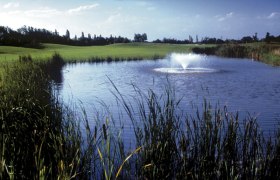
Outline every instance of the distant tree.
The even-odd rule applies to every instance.
[[[147,34],[145,33],[141,34],[135,34],[134,37],[134,41],[137,42],[143,42],[147,40]]]
[[[244,36],[241,40],[242,43],[249,43],[253,42],[253,38],[250,36]]]
[[[189,43],[193,43],[193,39],[192,36],[189,35]]]
[[[140,36],[142,35],[138,34],[134,34],[134,41],[136,42],[140,42]]]
[[[26,26],[25,25],[17,30],[19,33],[23,35],[27,35],[28,34],[28,30]]]
[[[67,28],[65,37],[68,41],[70,38],[70,33],[68,29]]]
[[[199,41],[198,39],[198,35],[196,35],[196,43],[200,42]]]
[[[41,48],[41,43],[54,43],[72,45],[78,45],[82,46],[87,45],[105,45],[115,43],[127,43],[132,41],[127,38],[121,37],[122,36],[116,37],[110,36],[109,38],[105,38],[100,35],[98,37],[95,35],[93,40],[90,34],[85,38],[83,31],[81,37],[81,38],[74,37],[73,40],[70,38],[70,34],[69,30],[66,30],[66,34],[61,37],[56,29],[54,32],[44,29],[39,29],[28,26],[24,26],[20,28],[15,31],[8,27],[0,26],[0,45],[6,45],[19,46],[26,47]],[[145,35],[141,34],[141,41],[144,41],[146,39]]]
[[[142,38],[143,42],[146,41],[147,41],[147,34],[145,32],[143,35],[142,33]]]
[[[265,37],[265,41],[266,43],[270,43],[271,41],[271,37],[269,32],[267,32]]]
[[[254,36],[253,34],[253,41],[256,42],[258,41],[257,33],[256,32]]]
[[[159,39],[157,39],[152,42],[156,43],[161,43],[163,42]]]
[[[84,32],[82,32],[81,35],[80,39],[82,40],[85,39]]]
[[[225,42],[221,39],[217,39],[216,42],[216,44],[223,44]]]
[[[59,36],[59,34],[57,30],[55,29],[54,35],[57,36]]]
[[[29,34],[30,33],[34,32],[34,28],[29,26],[28,29]]]
[[[190,35],[189,39],[191,40],[179,40],[172,38],[163,38],[163,40],[158,39],[153,41],[155,43],[161,43],[176,44],[189,44],[193,42],[190,42],[194,40],[192,38]]]
[[[110,36],[108,39],[108,43],[111,44],[116,43],[117,42],[119,38],[113,37],[113,35],[111,33]]]
[[[204,38],[202,38],[201,43],[208,44],[216,44],[217,43],[217,39],[216,38],[212,38],[206,37]]]

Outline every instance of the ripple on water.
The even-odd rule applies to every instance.
[[[154,71],[162,73],[180,74],[197,73],[213,73],[218,72],[220,71],[216,69],[206,68],[184,68],[186,69],[182,68],[155,68]]]

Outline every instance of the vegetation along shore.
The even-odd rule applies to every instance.
[[[107,61],[130,60],[153,59],[158,59],[166,57],[169,53],[176,52],[191,52],[203,54],[237,58],[246,58],[253,59],[258,61],[276,66],[280,66],[280,44],[275,43],[271,44],[261,43],[235,44],[225,44],[221,45],[211,44],[189,44],[185,45],[179,44],[167,44],[145,43],[130,43],[126,44],[115,44],[103,46],[73,46],[54,44],[43,44],[41,49],[7,46],[1,46],[0,58],[0,62],[10,62],[19,60],[20,57],[29,56],[35,60],[44,61],[49,60],[54,53],[59,53],[66,62],[92,62]]]

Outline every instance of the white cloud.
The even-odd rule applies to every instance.
[[[15,8],[19,7],[19,3],[17,2],[9,2],[11,3],[4,4],[3,8],[6,9],[11,8]]]
[[[50,9],[52,8],[44,7],[46,8],[41,8],[32,10],[28,10],[24,12],[25,15],[29,17],[35,17],[44,18],[48,18],[58,15],[62,14],[62,12],[55,9]]]
[[[12,15],[16,15],[22,13],[22,11],[18,10],[14,10],[16,11],[10,11],[3,13],[4,12],[0,13],[0,16],[5,16],[3,15],[7,16]]]
[[[82,6],[80,6],[78,7],[73,9],[69,9],[67,12],[70,14],[77,13],[83,11],[92,9],[99,6],[99,4],[97,3],[94,4]]]
[[[267,19],[272,19],[279,18],[280,17],[280,13],[278,12],[272,12],[268,17],[267,15]]]
[[[217,18],[219,22],[220,21],[221,22],[226,20],[232,18],[234,14],[233,12],[229,12],[231,13],[227,13],[227,14],[223,16],[217,15],[214,17]]]

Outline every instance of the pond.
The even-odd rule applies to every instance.
[[[223,109],[225,105],[231,113],[238,111],[242,118],[249,115],[257,118],[261,129],[267,133],[273,132],[276,126],[280,121],[280,68],[271,66],[248,59],[238,59],[224,58],[213,56],[206,56],[190,54],[172,54],[164,59],[158,60],[125,61],[121,62],[101,63],[85,63],[69,64],[63,67],[63,80],[59,86],[59,93],[65,103],[75,103],[83,106],[87,114],[90,123],[94,124],[94,119],[99,113],[102,121],[111,115],[117,119],[121,119],[126,132],[125,135],[128,139],[133,132],[130,126],[131,122],[124,115],[120,118],[120,106],[116,101],[114,85],[118,88],[118,91],[122,94],[133,104],[133,98],[136,93],[133,85],[137,86],[141,91],[146,92],[151,89],[158,94],[163,94],[165,88],[167,84],[171,85],[175,92],[177,99],[182,98],[181,109],[186,113],[191,114],[201,107],[205,98],[214,107],[217,105]]]

